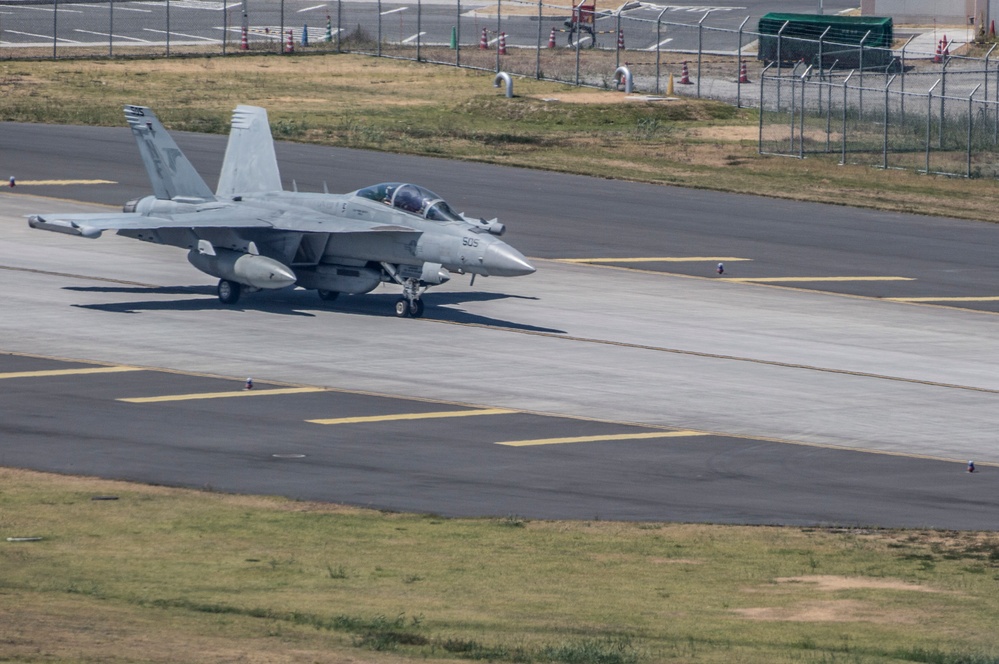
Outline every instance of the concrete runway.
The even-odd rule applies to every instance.
[[[768,523],[998,528],[996,431],[999,420],[999,346],[992,300],[961,303],[984,311],[886,301],[902,294],[988,297],[994,293],[995,226],[542,174],[518,170],[280,144],[282,175],[327,173],[336,192],[379,180],[413,180],[426,184],[470,212],[500,216],[510,226],[508,241],[538,260],[538,274],[516,279],[455,280],[428,293],[426,319],[400,320],[391,315],[394,287],[322,307],[313,293],[290,291],[249,296],[234,310],[216,304],[212,279],[189,267],[181,251],[112,236],[93,241],[30,230],[23,214],[88,207],[24,195],[36,191],[82,199],[106,197],[111,188],[129,189],[119,200],[149,191],[143,173],[128,172],[134,148],[126,130],[127,152],[99,141],[122,132],[54,128],[77,137],[16,153],[6,147],[23,140],[0,124],[0,152],[22,180],[99,177],[125,184],[70,187],[31,185],[0,195],[0,272],[6,286],[0,329],[0,378],[1,464],[446,514]],[[747,257],[726,265],[739,277],[797,276],[803,274],[905,276],[912,281],[793,282],[794,290],[717,278],[713,261],[627,263],[620,258]],[[120,398],[239,391],[246,375],[259,381],[254,397],[125,403]],[[22,372],[79,367],[80,361],[179,370],[31,376]],[[220,160],[224,139],[211,137],[189,155],[206,175],[218,171],[200,157]],[[514,412],[399,420],[403,414],[498,408]],[[330,391],[267,395],[269,382],[335,388]],[[308,420],[356,416],[381,419],[321,426]],[[588,192],[589,205],[564,206],[572,190]],[[567,263],[562,258],[609,258],[610,263]],[[979,473],[963,472],[968,458],[978,462]],[[497,445],[543,439],[550,444]],[[47,151],[49,167],[34,161]]]

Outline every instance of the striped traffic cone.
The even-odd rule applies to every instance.
[[[623,29],[619,29],[618,42],[617,46],[618,50],[625,50],[625,45],[623,33]]]
[[[483,27],[480,39],[479,48],[483,50],[488,49],[488,44],[487,29]]]
[[[548,43],[548,49],[552,49],[556,47],[556,28],[552,27],[549,38]]]
[[[499,55],[507,55],[506,42],[506,37],[505,32],[501,32],[499,39]]]
[[[950,56],[949,51],[949,43],[945,35],[944,34],[943,39],[943,55],[944,57],[948,57]]]
[[[243,27],[241,32],[240,49],[243,50],[249,50],[248,41],[247,28]]]
[[[332,42],[332,33],[331,18],[328,16],[327,18],[326,29],[324,37],[324,41],[328,42]]]
[[[681,78],[679,82],[681,84],[687,85],[692,84],[689,78],[688,64],[687,61],[683,61],[682,65]]]
[[[941,63],[942,61],[943,50],[942,47],[942,43],[939,39],[938,42],[935,54],[933,60],[934,63]]]
[[[294,53],[294,48],[293,31],[289,29],[287,32],[287,39],[285,49],[286,53]]]
[[[749,83],[748,75],[747,70],[747,66],[745,61],[742,61],[740,70],[739,81],[740,84],[745,83]]]

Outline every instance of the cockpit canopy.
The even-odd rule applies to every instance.
[[[441,197],[425,188],[416,185],[403,183],[383,183],[357,190],[354,195],[386,204],[403,211],[436,221],[463,221],[462,217],[451,208]]]

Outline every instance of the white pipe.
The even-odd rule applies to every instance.
[[[505,83],[506,92],[505,93],[507,98],[513,98],[513,84],[511,76],[505,72],[498,72],[494,79],[494,87],[500,87],[500,80]]]
[[[633,76],[629,69],[625,66],[619,66],[614,73],[614,81],[620,81],[623,79],[625,86],[625,94],[631,94],[633,90]]]

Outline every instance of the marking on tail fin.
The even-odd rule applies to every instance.
[[[240,105],[233,112],[231,129],[217,191],[217,197],[227,198],[237,194],[282,191],[283,189],[266,110],[259,107]]]
[[[214,194],[176,144],[157,117],[149,108],[129,105],[124,108],[125,116],[135,138],[156,197],[168,200],[182,198],[194,201],[208,201],[215,200]]]

